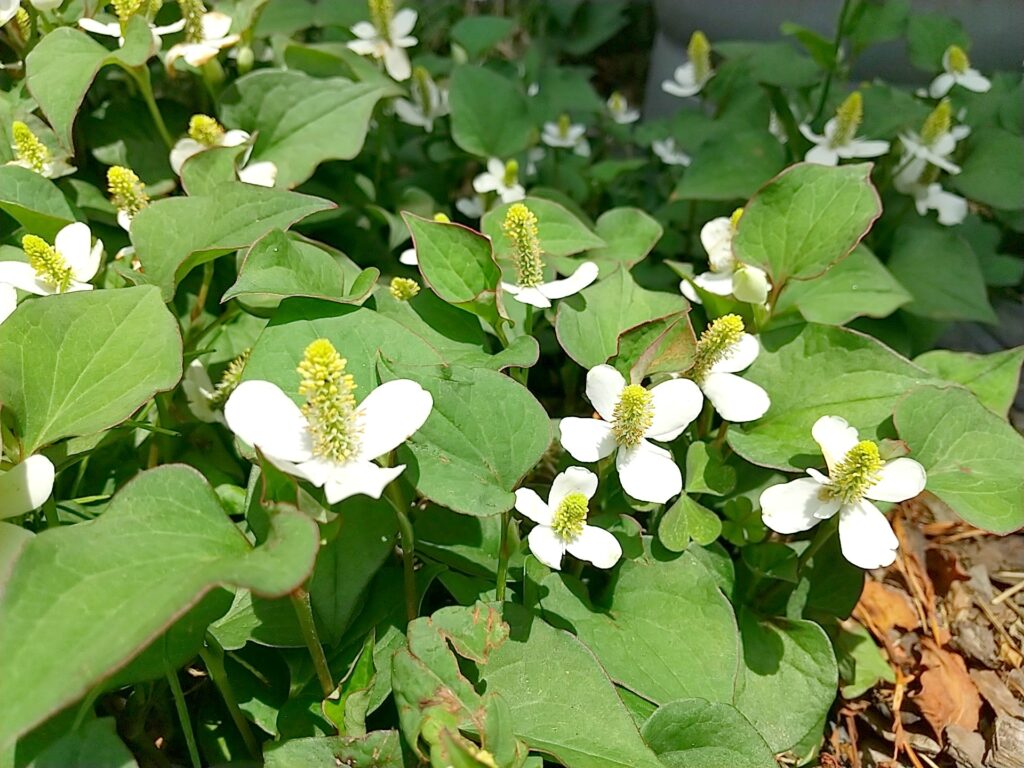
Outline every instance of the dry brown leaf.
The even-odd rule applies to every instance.
[[[962,657],[940,647],[928,637],[922,640],[922,666],[927,670],[920,675],[921,690],[914,698],[915,704],[936,734],[941,739],[945,728],[952,723],[972,731],[978,728],[981,704],[981,697],[967,670],[966,665]]]
[[[859,601],[855,609],[855,616],[868,626],[883,634],[895,628],[910,630],[918,627],[920,622],[911,599],[903,590],[880,582],[868,580],[865,585]]]
[[[1024,708],[995,671],[989,670],[970,670],[970,676],[981,694],[998,716],[1002,715],[1024,719]]]
[[[913,525],[907,525],[901,506],[901,512],[894,517],[893,522],[894,531],[900,543],[896,564],[925,623],[926,628],[938,644],[943,645],[949,640],[949,630],[940,625],[936,609],[936,599],[934,587],[925,565],[925,539]]]

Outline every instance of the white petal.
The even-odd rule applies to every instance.
[[[684,279],[680,281],[679,288],[681,293],[691,302],[697,304],[701,304],[703,303],[693,285],[689,280]]]
[[[842,157],[847,158],[867,158],[879,156],[886,154],[889,150],[890,145],[889,142],[881,140],[871,140],[855,139],[838,150],[838,154]]]
[[[968,204],[965,198],[943,190],[939,184],[935,183],[929,185],[922,202],[925,207],[937,211],[939,223],[945,226],[955,226],[963,222],[968,212]]]
[[[14,287],[4,283],[0,283],[0,323],[7,319],[14,311],[17,305],[17,294]]]
[[[116,219],[119,226],[127,232],[130,232],[132,216],[125,210],[119,210]]]
[[[549,505],[541,499],[536,492],[528,488],[520,488],[515,491],[515,509],[529,519],[541,525],[551,525],[553,515]]]
[[[413,247],[405,250],[400,254],[399,259],[400,263],[410,266],[418,266],[418,259],[416,251]]]
[[[266,187],[273,187],[275,184],[278,170],[276,164],[270,161],[260,161],[249,164],[238,171],[238,179],[244,183]]]
[[[204,40],[212,40],[226,37],[229,33],[232,22],[231,17],[221,12],[212,11],[204,14],[201,20],[202,34]]]
[[[610,455],[615,449],[616,443],[609,423],[603,420],[571,417],[561,419],[559,426],[561,443],[564,449],[578,461],[595,462]]]
[[[702,386],[704,393],[711,402],[715,410],[724,420],[735,423],[749,422],[761,418],[770,408],[770,400],[766,391],[758,385],[732,373],[711,373],[706,376]]]
[[[589,562],[599,568],[606,569],[613,567],[622,556],[621,546],[617,540],[609,531],[593,526],[585,525],[580,535],[567,545],[568,552],[576,558]]]
[[[817,145],[827,142],[826,137],[816,133],[811,129],[809,125],[801,123],[798,127],[801,134],[809,141]]]
[[[968,70],[959,76],[958,81],[959,85],[973,92],[984,93],[989,91],[991,87],[991,82],[976,70],[972,68]]]
[[[528,540],[530,549],[534,556],[542,563],[555,570],[560,570],[562,557],[565,551],[565,546],[561,539],[557,536],[551,528],[543,525],[538,525],[529,532]]]
[[[598,477],[593,472],[581,467],[570,467],[556,476],[553,480],[549,496],[548,507],[552,512],[558,507],[568,494],[576,492],[582,493],[589,500],[595,495],[598,485]]]
[[[812,437],[820,446],[830,472],[844,459],[848,451],[858,443],[858,434],[856,429],[848,424],[846,420],[840,417],[830,416],[825,416],[818,419],[812,427]]]
[[[120,24],[116,22],[104,23],[91,18],[83,18],[78,20],[78,26],[87,31],[92,33],[116,38],[121,36]]]
[[[729,272],[705,272],[696,276],[693,281],[700,289],[712,294],[720,296],[728,296],[732,294],[733,290],[733,274],[730,270]]]
[[[951,89],[956,81],[952,74],[946,72],[937,76],[932,82],[929,87],[929,95],[933,98],[940,98],[946,95]]]
[[[552,300],[559,299],[578,293],[593,283],[598,278],[599,268],[596,263],[587,261],[581,264],[569,277],[542,284],[538,288],[543,295]]]
[[[910,458],[902,457],[886,463],[879,472],[879,479],[865,494],[868,498],[880,501],[891,502],[899,502],[913,498],[924,490],[927,478],[924,467],[920,463]]]
[[[68,263],[77,274],[79,265],[88,265],[90,257],[92,241],[89,226],[81,222],[74,222],[61,229],[56,236],[54,246],[57,251]]]
[[[371,40],[378,37],[378,31],[374,25],[367,21],[360,21],[351,28],[351,32],[358,38],[365,40]]]
[[[760,351],[760,345],[756,337],[748,333],[743,333],[738,342],[728,349],[722,359],[711,368],[712,373],[735,373],[745,370],[756,360]]]
[[[691,423],[699,416],[703,405],[703,396],[697,384],[690,379],[680,378],[661,382],[650,390],[654,412],[651,427],[646,431],[645,436],[655,440],[666,441],[674,440]]]
[[[496,179],[502,179],[504,176],[506,165],[500,158],[489,158],[486,164],[487,173]]]
[[[396,12],[389,25],[392,39],[404,37],[410,34],[414,28],[417,20],[417,12],[410,8],[403,8]]]
[[[709,257],[724,248],[731,252],[732,246],[733,230],[730,217],[719,217],[709,221],[702,226],[700,233],[701,243]]]
[[[152,28],[153,33],[158,37],[160,37],[178,32],[184,29],[185,25],[185,19],[181,19],[169,25],[157,26]]]
[[[336,471],[323,485],[328,504],[333,504],[355,495],[365,495],[379,500],[385,487],[404,471],[406,465],[400,465],[393,467],[381,467],[371,462],[360,461],[348,463],[342,470]]]
[[[622,487],[629,495],[638,500],[659,503],[664,503],[682,491],[682,475],[670,452],[643,440],[640,444],[632,448],[620,448],[616,457],[616,465]]]
[[[99,268],[103,250],[103,244],[100,239],[91,248],[87,247],[83,254],[77,251],[71,256],[62,251],[60,245],[55,243],[55,247],[63,255],[71,268],[74,279],[73,284],[86,282],[94,277]],[[64,230],[56,236],[58,243]],[[79,287],[68,290],[84,290]],[[78,248],[78,244],[71,247]],[[88,234],[88,226],[85,230]]]
[[[478,174],[474,179],[473,184],[474,191],[481,194],[496,191],[500,185],[500,177],[489,172]]]
[[[198,68],[209,61],[213,59],[219,54],[220,48],[212,42],[208,43],[201,43],[177,45],[172,48],[172,52],[175,48],[179,49],[179,56],[183,57],[187,63],[194,67]],[[167,58],[171,57],[170,51]]]
[[[224,422],[221,412],[212,408],[210,401],[215,391],[215,388],[203,364],[197,359],[192,361],[186,369],[181,385],[190,412],[201,421],[208,423]]]
[[[0,26],[3,26],[15,16],[20,6],[20,0],[0,0]]]
[[[238,129],[232,129],[226,131],[220,139],[218,145],[222,147],[234,147],[242,144],[249,140],[250,134],[246,131]]]
[[[371,34],[371,39],[359,39],[350,41],[346,44],[349,49],[361,56],[370,56],[375,55],[377,48],[377,44],[375,40],[375,29]],[[372,31],[373,27],[367,21],[360,24],[366,24]],[[360,26],[358,23],[356,26]]]
[[[500,198],[503,203],[508,203],[519,202],[525,198],[525,188],[520,184],[514,184],[501,190],[500,191]]]
[[[229,427],[241,440],[262,450],[265,454],[292,462],[308,461],[312,456],[312,441],[306,419],[297,405],[275,384],[260,380],[249,380],[241,382],[225,403],[224,415]]]
[[[431,413],[433,402],[431,394],[415,381],[399,379],[382,384],[372,391],[360,404],[359,411],[364,430],[359,452],[360,458],[369,459],[383,455],[398,446],[421,427]]]
[[[54,291],[39,279],[34,269],[27,262],[13,261],[0,261],[0,283],[12,286],[18,289],[38,295],[51,295]]]
[[[611,365],[601,364],[588,371],[586,382],[586,396],[591,403],[604,420],[608,422],[613,421],[615,408],[626,385],[626,381],[621,373]]]
[[[540,308],[547,308],[551,306],[550,300],[537,287],[523,288],[516,286],[514,291],[507,291],[516,298],[515,299],[521,303],[528,304]]]
[[[832,516],[839,509],[840,503],[835,499],[821,499],[822,484],[811,478],[800,478],[789,482],[769,487],[762,492],[759,501],[762,513],[762,519],[766,526],[779,533],[790,534],[808,530],[822,520]]]
[[[754,304],[764,304],[767,299],[771,285],[766,272],[760,268],[748,265],[741,265],[733,274],[733,294],[737,300]]]
[[[839,528],[840,545],[844,557],[854,565],[866,569],[885,567],[894,563],[899,543],[884,515],[872,504],[864,499],[852,505],[844,505],[840,513]]]
[[[836,150],[826,145],[817,145],[809,150],[806,154],[804,159],[806,162],[830,166],[834,166],[838,164],[839,156]]]
[[[0,519],[22,515],[42,505],[50,495],[53,487],[55,472],[54,466],[49,459],[41,455],[33,455],[0,475]]]
[[[427,118],[420,107],[405,99],[395,99],[394,103],[395,112],[399,119],[407,124],[419,127],[424,127],[433,122]]]
[[[403,81],[409,78],[411,74],[411,67],[408,55],[403,48],[391,46],[387,48],[383,58],[385,67],[389,75],[396,81]]]
[[[170,164],[175,173],[180,175],[181,169],[186,160],[204,150],[205,146],[192,138],[186,137],[177,141],[170,153]]]

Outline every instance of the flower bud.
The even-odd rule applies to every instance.
[[[769,283],[766,273],[759,268],[747,265],[742,265],[733,273],[733,295],[740,301],[755,304],[764,304],[767,300],[769,289]]]

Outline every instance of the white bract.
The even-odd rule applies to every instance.
[[[198,419],[206,423],[226,423],[223,415],[216,407],[216,401],[217,389],[210,378],[205,368],[199,360],[193,360],[186,369],[181,384],[190,412]]]
[[[584,157],[589,157],[591,152],[590,145],[586,138],[586,126],[581,124],[573,124],[567,114],[562,114],[556,122],[545,122],[540,139],[547,145],[554,148],[571,148],[575,154]]]
[[[651,147],[656,156],[666,165],[689,166],[691,162],[691,157],[686,153],[677,147],[676,143],[674,138],[669,137],[664,139],[657,139],[652,142]]]
[[[121,24],[119,21],[104,22],[88,17],[79,19],[77,23],[80,28],[94,34],[117,38],[119,47],[123,47],[125,41]],[[151,23],[149,24],[153,39],[154,48],[158,51],[162,44],[162,37],[179,32],[185,27],[185,19],[181,19],[169,25],[157,26]]]
[[[559,570],[565,552],[603,569],[611,568],[621,557],[622,549],[615,537],[606,530],[586,524],[589,500],[594,496],[598,486],[597,475],[581,467],[571,467],[554,478],[547,503],[534,491],[527,488],[517,489],[515,507],[522,514],[537,524],[528,535],[530,549],[536,558],[552,569]]]
[[[662,89],[671,95],[679,97],[689,97],[698,94],[714,73],[710,60],[710,45],[705,35],[699,31],[695,31],[691,37],[688,47],[688,61],[676,68],[671,79],[663,81]]]
[[[17,294],[14,287],[4,283],[0,283],[0,323],[2,323],[13,313],[17,306]]]
[[[468,219],[478,219],[482,217],[486,211],[486,205],[483,196],[478,194],[468,197],[461,197],[456,199],[455,204],[456,210]]]
[[[968,203],[965,198],[947,191],[936,181],[921,181],[927,168],[924,160],[916,160],[909,163],[894,176],[893,183],[895,189],[901,193],[911,195],[914,199],[916,209],[919,215],[925,216],[930,209],[938,213],[938,222],[945,226],[954,226],[963,222],[968,212]]]
[[[310,344],[298,369],[302,382],[298,392],[307,398],[302,409],[276,385],[268,381],[250,380],[241,382],[227,400],[224,413],[228,426],[243,441],[259,449],[268,460],[281,470],[323,488],[330,504],[358,494],[379,498],[386,486],[404,470],[404,465],[380,467],[371,460],[389,452],[403,442],[423,425],[432,410],[432,396],[416,382],[398,379],[383,384],[371,392],[357,405],[353,394],[355,385],[350,374],[344,373],[345,363],[329,341],[320,339]]]
[[[942,60],[944,72],[936,77],[930,85],[929,93],[932,98],[941,98],[947,95],[954,85],[958,85],[968,90],[979,93],[984,93],[990,90],[991,82],[978,71],[970,66],[969,58],[964,50],[958,46],[952,45],[945,50]]]
[[[735,257],[732,242],[744,209],[738,209],[729,217],[719,217],[708,222],[702,228],[700,234],[701,243],[708,255],[710,270],[680,282],[680,290],[686,298],[699,305],[703,302],[694,286],[709,293],[720,296],[735,296],[739,301],[764,305],[771,287],[767,272],[755,266],[741,264]]]
[[[410,125],[424,128],[428,132],[432,132],[434,120],[448,114],[450,110],[448,100],[448,91],[439,87],[423,67],[417,67],[413,74],[411,91],[412,99],[397,98],[394,103],[395,112],[399,119]]]
[[[0,26],[2,26],[15,17],[21,5],[21,0],[0,0]],[[36,10],[43,11],[49,11],[57,8],[62,4],[63,0],[31,0],[31,4]]]
[[[7,284],[21,290],[39,295],[47,295],[94,289],[89,283],[98,271],[103,251],[103,243],[99,239],[93,245],[91,231],[85,223],[73,222],[59,231],[52,246],[33,234],[22,237],[22,246],[29,261],[0,261],[0,284]]]
[[[805,161],[824,165],[836,166],[840,159],[865,158],[880,156],[888,153],[890,145],[888,141],[863,139],[855,136],[863,115],[862,98],[860,92],[853,92],[839,107],[835,116],[825,124],[823,135],[815,134],[807,124],[800,124],[799,129],[804,136],[815,145],[805,155]]]
[[[395,81],[404,81],[411,76],[411,66],[408,55],[404,49],[417,45],[417,38],[410,35],[417,21],[417,12],[411,9],[402,9],[392,15],[392,6],[390,0],[371,0],[371,21],[358,22],[351,30],[357,39],[347,43],[348,47],[359,55],[370,56],[383,61],[386,71]]]
[[[700,413],[704,401],[699,387],[690,379],[671,379],[648,389],[636,384],[627,385],[623,375],[610,365],[603,364],[589,370],[585,393],[601,418],[566,417],[559,424],[561,445],[577,461],[595,462],[616,453],[616,466],[622,488],[632,497],[642,501],[664,503],[682,491],[682,475],[669,451],[653,444],[650,440],[673,441]]]
[[[51,461],[43,455],[33,455],[4,472],[0,472],[0,520],[25,514],[39,507],[48,499],[53,489],[55,469]]]
[[[190,119],[188,136],[179,139],[171,150],[169,160],[172,170],[180,176],[182,167],[188,159],[208,149],[219,147],[232,147],[240,145],[249,140],[250,136],[248,132],[238,129],[226,130],[213,118],[206,115],[195,115]]]
[[[256,162],[248,163],[237,171],[237,175],[240,181],[248,184],[266,187],[272,187],[275,185],[278,171],[276,164],[270,161],[260,161]]]
[[[829,476],[808,468],[809,477],[770,487],[761,493],[760,502],[764,523],[775,532],[790,534],[807,530],[839,513],[840,546],[846,559],[861,568],[870,569],[887,566],[894,562],[898,541],[884,515],[871,501],[899,502],[915,497],[926,487],[926,472],[918,462],[907,457],[886,462],[880,458],[877,445],[870,441],[859,441],[857,431],[841,417],[826,416],[817,420],[812,429],[812,435],[821,448],[828,468]]]
[[[525,198],[525,190],[518,180],[518,163],[514,160],[503,162],[497,158],[490,158],[487,163],[487,170],[473,178],[473,188],[479,195],[495,192],[503,203],[517,202]]]
[[[610,115],[615,123],[622,124],[630,124],[636,122],[640,117],[640,110],[630,107],[627,100],[620,92],[617,91],[612,93],[606,103]]]
[[[204,13],[198,19],[198,23],[190,23],[189,11],[183,9],[187,41],[173,46],[168,50],[164,64],[169,70],[178,58],[182,58],[191,66],[200,67],[217,56],[220,51],[236,44],[240,39],[239,35],[230,33],[232,22],[231,16],[216,11]]]
[[[689,375],[697,384],[719,414],[724,420],[738,423],[756,420],[765,414],[770,406],[770,399],[766,391],[758,385],[736,375],[750,366],[759,355],[760,345],[756,337],[744,331],[744,325],[740,316],[731,314],[718,317],[706,328],[697,344],[693,363]]]

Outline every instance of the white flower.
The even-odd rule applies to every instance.
[[[627,100],[620,92],[616,91],[611,94],[606,103],[610,115],[615,123],[622,124],[630,124],[636,122],[640,117],[640,113],[638,109],[630,108]]]
[[[40,295],[92,290],[93,286],[88,283],[95,275],[99,268],[103,247],[102,241],[98,240],[93,245],[91,231],[85,223],[75,222],[58,231],[53,247],[35,235],[25,235],[21,241],[28,261],[0,261],[0,284],[7,284],[24,291]]]
[[[691,159],[688,154],[677,148],[674,138],[669,137],[665,139],[654,140],[651,145],[653,151],[665,165],[672,165],[687,166],[691,163]]]
[[[823,135],[815,134],[807,124],[801,124],[798,129],[808,140],[815,144],[806,154],[804,159],[808,162],[831,166],[837,165],[840,159],[863,158],[880,156],[889,152],[889,142],[880,140],[869,140],[858,138],[856,132],[861,122],[863,114],[862,95],[855,90],[838,108],[835,116],[826,123]]]
[[[401,9],[390,18],[384,18],[385,14],[390,15],[390,3],[371,3],[371,15],[377,17],[372,21],[358,22],[351,30],[357,39],[348,43],[348,48],[360,55],[368,55],[383,61],[386,71],[395,81],[404,81],[411,76],[411,65],[405,49],[416,45],[418,40],[410,35],[417,21],[417,12],[411,9]]]
[[[270,161],[257,161],[259,162],[248,163],[237,171],[237,175],[240,181],[248,184],[266,187],[272,187],[275,185],[278,171],[276,164]]]
[[[600,270],[596,263],[588,261],[580,264],[572,274],[567,278],[545,282],[532,286],[524,286],[502,282],[502,288],[519,302],[541,308],[550,307],[553,300],[561,299],[578,293],[596,281]]]
[[[482,195],[477,194],[470,197],[461,197],[456,199],[455,204],[455,208],[464,216],[469,219],[478,219],[482,217],[486,211],[485,201]]]
[[[414,98],[410,100],[401,98],[395,99],[394,106],[398,118],[409,125],[425,128],[427,132],[432,132],[434,120],[449,114],[448,91],[439,87],[422,67],[417,67],[414,72],[411,91]]]
[[[954,226],[963,222],[968,212],[968,203],[965,198],[947,191],[936,181],[921,181],[927,169],[927,162],[922,159],[914,159],[906,164],[904,168],[893,177],[894,188],[901,193],[911,195],[914,199],[916,209],[919,215],[925,216],[929,210],[935,210],[938,215],[938,222],[945,226]]]
[[[229,34],[232,22],[231,17],[223,13],[212,11],[202,15],[198,32],[195,40],[176,44],[167,51],[165,65],[169,71],[177,58],[184,58],[187,63],[194,67],[200,67],[217,56],[221,50],[234,46],[241,38],[236,34]]]
[[[885,463],[880,457],[876,443],[858,440],[857,431],[842,418],[825,415],[813,425],[812,434],[824,454],[829,477],[814,469],[807,470],[809,477],[770,487],[761,494],[760,501],[764,523],[778,533],[789,534],[807,530],[838,513],[841,550],[848,561],[861,568],[870,569],[887,566],[894,562],[898,541],[885,517],[869,499],[886,502],[900,502],[917,496],[926,486],[925,469],[914,459],[900,458]]]
[[[691,37],[688,47],[688,61],[675,69],[672,79],[663,81],[662,88],[665,92],[678,97],[688,97],[693,96],[700,92],[714,73],[710,60],[710,45],[705,35],[699,31],[695,31]]]
[[[938,132],[930,136],[924,136],[928,131],[924,128],[921,135],[911,131],[900,134],[900,140],[908,156],[933,165],[951,174],[959,174],[961,169],[958,165],[952,162],[949,158],[955,150],[958,142],[968,136],[971,131],[970,126],[958,125]],[[923,170],[923,165],[918,167]]]
[[[531,552],[543,563],[554,570],[560,570],[562,557],[566,551],[579,559],[589,562],[602,569],[611,568],[621,557],[622,549],[615,537],[606,530],[586,524],[589,500],[594,496],[598,486],[597,475],[581,467],[571,467],[554,478],[547,503],[543,501],[535,491],[527,488],[517,488],[515,508],[538,525],[531,530],[528,539]]]
[[[215,406],[215,400],[217,393],[217,389],[212,382],[205,368],[198,359],[192,361],[186,369],[181,385],[190,411],[197,419],[206,423],[226,423],[223,415]]]
[[[241,439],[259,449],[265,457],[281,470],[324,488],[328,502],[332,504],[357,494],[380,498],[384,488],[404,470],[404,466],[380,467],[371,460],[388,453],[404,441],[423,425],[432,410],[432,396],[417,383],[409,380],[392,380],[374,389],[357,406],[353,393],[355,386],[350,375],[344,373],[345,362],[327,340],[321,339],[309,345],[299,369],[302,380],[299,390],[308,399],[302,409],[274,383],[260,380],[242,381],[228,399],[224,411],[228,426]]]
[[[47,500],[52,492],[55,474],[55,467],[47,457],[38,454],[31,456],[0,474],[0,520],[25,514],[39,507]]]
[[[13,313],[17,306],[17,294],[15,288],[5,283],[0,283],[0,323],[2,323]]]
[[[490,158],[487,163],[487,170],[473,178],[473,189],[479,194],[485,194],[491,192],[495,192],[503,203],[517,202],[525,198],[525,190],[518,180],[518,163],[514,160],[510,160],[506,163],[497,158]]]
[[[94,34],[117,38],[119,47],[123,47],[125,41],[122,32],[121,24],[117,21],[103,22],[87,17],[79,19],[77,23],[80,28]],[[171,34],[181,31],[185,25],[185,20],[181,19],[174,23],[164,26],[157,26],[151,23],[149,24],[154,43],[154,47],[158,52],[162,43],[162,37]]]
[[[17,13],[21,5],[21,0],[0,0],[0,26],[2,26],[12,19]],[[62,4],[63,0],[31,0],[31,4],[36,10],[43,11],[48,11],[57,8]]]
[[[669,451],[653,444],[648,440],[672,441],[700,414],[703,400],[699,387],[690,379],[673,379],[660,383],[649,390],[639,385],[627,385],[622,375],[610,365],[602,364],[590,370],[587,376],[586,393],[601,419],[564,417],[559,424],[561,445],[578,461],[596,462],[615,453],[617,470],[622,487],[631,496],[642,501],[663,503],[682,491],[682,476]]]
[[[562,114],[556,122],[546,122],[543,127],[541,138],[544,143],[551,147],[558,148],[571,148],[575,154],[584,157],[590,157],[591,149],[585,135],[587,130],[585,125],[571,123],[568,114]]]
[[[169,161],[173,171],[180,176],[182,167],[188,159],[207,149],[218,147],[232,147],[240,145],[249,140],[250,136],[248,132],[238,129],[226,130],[214,119],[205,115],[194,115],[190,120],[189,135],[178,140],[170,152]],[[276,177],[276,166],[274,172]]]
[[[720,296],[734,295],[738,300],[755,304],[764,304],[771,286],[767,274],[760,268],[739,263],[734,255],[732,243],[743,209],[738,209],[729,217],[719,217],[708,222],[702,227],[700,235],[701,242],[708,255],[710,270],[698,275],[691,280],[684,279],[680,283],[680,290],[687,299],[700,305],[702,301],[694,285],[709,293]]]
[[[756,337],[744,331],[743,321],[738,315],[728,314],[715,319],[702,334],[695,351],[694,362],[689,374],[724,420],[736,423],[752,421],[764,415],[770,407],[770,400],[766,391],[761,387],[736,375],[750,366],[759,355],[760,345]]]
[[[934,79],[929,88],[929,95],[934,98],[942,98],[956,85],[977,93],[984,93],[990,90],[992,83],[977,70],[970,67],[970,63],[966,53],[958,46],[951,44],[944,53],[942,60],[944,72]]]

